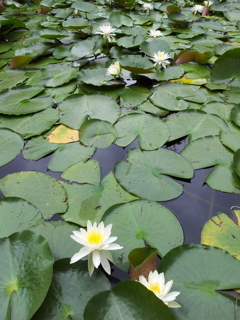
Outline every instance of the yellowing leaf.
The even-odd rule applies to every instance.
[[[214,217],[205,224],[202,231],[201,238],[201,243],[212,246],[218,247],[227,251],[233,255],[240,260],[240,210],[235,210],[234,213],[237,219],[237,224],[234,223],[226,214],[222,213]]]
[[[207,83],[207,80],[204,78],[194,79],[190,79],[184,76],[183,77],[175,80],[171,80],[171,82],[178,82],[187,84],[196,85],[202,85]]]
[[[48,139],[50,143],[66,144],[72,142],[79,141],[79,131],[77,130],[71,129],[63,125],[59,125],[56,129],[49,134],[46,139]]]

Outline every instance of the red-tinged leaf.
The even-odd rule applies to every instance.
[[[47,14],[50,10],[51,12],[51,8],[50,7],[42,6],[41,7],[37,12],[37,14]]]
[[[176,6],[172,5],[169,5],[169,7],[168,5],[166,9],[168,13],[179,12],[180,12],[181,8],[181,7]]]
[[[10,64],[10,67],[13,68],[19,68],[24,67],[32,61],[33,57],[29,56],[15,56],[12,60]]]
[[[188,51],[184,50],[182,51],[177,55],[176,59],[173,64],[175,65],[176,64],[180,64],[189,62],[194,60],[195,58],[195,56],[197,52],[195,51]]]
[[[129,253],[128,257],[130,265],[130,279],[133,280],[138,280],[140,275],[143,275],[146,279],[148,276],[150,271],[155,271],[157,267],[157,249],[149,247],[141,247],[143,248],[138,248],[134,249]]]

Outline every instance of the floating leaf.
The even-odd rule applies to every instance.
[[[32,171],[24,171],[26,172],[21,172],[10,174],[6,176],[0,180],[0,189],[5,197],[17,197],[22,198],[26,200],[35,206],[42,214],[45,219],[49,219],[56,213],[64,213],[67,209],[66,196],[64,188],[52,177],[46,174],[40,172]]]
[[[7,129],[0,129],[0,152],[1,156],[0,161],[0,167],[3,166],[11,161],[17,157],[22,150],[23,146],[24,146],[24,142],[22,138],[19,134],[13,132]]]
[[[116,122],[119,116],[120,112],[119,108],[115,100],[106,95],[93,93],[82,95],[73,95],[63,101],[59,106],[60,110],[64,113],[61,119],[61,123],[74,129],[78,130],[85,120],[89,117],[92,119],[97,119],[107,121],[112,123]]]
[[[119,60],[121,65],[124,69],[128,70],[134,73],[138,73],[142,74],[146,73],[150,73],[154,72],[151,70],[154,66],[147,58],[139,57],[141,56],[131,55],[122,55]]]
[[[240,87],[240,48],[236,48],[228,51],[223,54],[218,58],[214,64],[210,74],[212,82],[218,84],[230,84],[231,86]]]
[[[172,141],[187,135],[191,135],[191,141],[204,137],[207,135],[218,135],[221,130],[227,130],[228,129],[224,121],[220,118],[216,116],[197,110],[190,110],[188,111],[184,111],[170,115],[166,119],[166,123],[168,127],[170,132],[170,136],[169,141]]]
[[[137,138],[138,138],[141,149],[148,150],[153,150],[159,148],[165,144],[169,137],[169,132],[168,128],[160,118],[145,114],[140,114],[131,113],[127,115],[120,118],[115,127],[117,131],[117,139],[114,144],[124,147],[128,145]]]
[[[95,148],[91,147],[86,147],[82,146],[79,142],[74,142],[72,143],[66,144],[62,144],[53,155],[50,160],[47,166],[51,171],[55,171],[60,172],[64,170],[70,166],[80,161],[84,162],[88,159],[94,154],[95,150]]]
[[[109,22],[110,20],[111,25],[118,27],[118,28],[123,25],[131,27],[133,24],[133,20],[127,15],[120,12],[112,12],[109,17]]]
[[[114,317],[114,320],[130,319],[147,320],[151,320],[157,317],[160,320],[171,320],[175,319],[168,307],[150,291],[141,284],[135,281],[130,280],[126,280],[119,283],[110,291],[105,291],[91,298],[87,304],[84,313],[84,320],[106,320]]]
[[[186,320],[186,314],[189,319],[209,319],[213,320],[222,319],[233,319],[235,314],[239,314],[239,307],[237,307],[235,298],[218,291],[238,288],[240,287],[239,274],[240,261],[225,251],[214,247],[191,244],[186,244],[171,250],[162,260],[159,268],[159,272],[164,272],[166,279],[173,279],[173,291],[180,291],[177,301],[181,306],[181,308],[175,309],[171,309],[176,317],[176,319],[182,320]],[[231,272],[226,272],[226,270],[231,270]]]
[[[0,234],[0,238],[7,237],[15,232],[24,231],[22,230],[28,229],[36,224],[44,221],[38,209],[24,199],[11,197],[7,197],[0,200],[0,217],[1,223]]]
[[[183,243],[183,231],[177,219],[171,211],[164,207],[154,202],[143,200],[138,200],[125,204],[120,204],[112,207],[107,210],[103,217],[103,220],[106,225],[112,223],[112,234],[118,237],[118,243],[122,245],[124,249],[112,252],[113,259],[116,266],[123,270],[127,271],[129,267],[128,258],[129,253],[135,248],[144,247],[146,241],[149,246],[158,249],[158,253],[161,257],[174,247]]]
[[[88,27],[92,25],[91,24],[87,19],[81,18],[73,18],[75,19],[70,19],[65,21],[62,23],[63,27],[67,28],[76,29],[83,29]]]
[[[204,226],[202,230],[201,237],[201,243],[207,245],[217,247],[223,249],[227,251],[240,260],[240,252],[239,248],[240,240],[240,227],[239,223],[240,219],[239,212],[236,210],[232,212],[235,214],[235,218],[237,218],[237,224],[232,221],[225,213],[221,213],[216,216],[212,217],[211,220],[207,221]]]
[[[128,108],[132,108],[137,106],[146,101],[149,96],[149,91],[147,88],[137,85],[132,85],[124,88],[120,95],[120,103],[122,107]]]
[[[40,112],[30,115],[16,116],[0,115],[0,128],[8,128],[18,133],[25,139],[35,136],[39,135],[44,132],[50,129],[56,121],[60,118],[60,114],[59,110],[50,108]]]
[[[89,276],[88,272],[87,263],[83,261],[80,261],[71,265],[69,263],[69,259],[62,259],[54,263],[54,270],[53,279],[47,295],[42,305],[32,319],[33,320],[40,320],[44,319],[53,320],[57,320],[61,319],[66,320],[70,319],[75,320],[83,320],[83,314],[85,306],[91,297],[105,290],[110,290],[110,283],[100,270],[95,271],[91,277]]]
[[[133,48],[139,46],[142,42],[146,40],[146,37],[141,35],[137,36],[127,36],[119,38],[117,41],[118,46],[121,46],[125,48]],[[135,56],[135,58],[139,58],[139,56]],[[129,70],[128,68],[127,70]]]
[[[129,273],[130,275],[130,279],[133,280],[139,280],[139,276],[142,275],[147,279],[150,271],[154,272],[157,268],[157,249],[149,247],[145,247],[141,248],[137,248],[132,250],[128,256],[130,267]]]
[[[206,101],[206,97],[204,93],[200,91],[198,87],[179,83],[164,83],[159,86],[153,89],[152,90],[153,94],[151,96],[149,100],[157,106],[172,111],[176,111],[183,110],[189,108],[189,102],[203,103]]]
[[[75,56],[79,58],[84,58],[82,57],[88,56],[93,54],[102,46],[103,42],[103,41],[102,37],[97,36],[89,39],[83,40],[79,42],[72,47],[71,53]]]
[[[182,194],[183,190],[183,186],[168,176],[178,177],[186,179],[191,179],[193,176],[193,170],[191,165],[185,158],[174,152],[166,149],[161,149],[153,151],[142,151],[139,149],[133,149],[128,152],[128,157],[126,162],[120,161],[115,166],[115,175],[120,184],[131,193],[143,198],[158,201],[164,201],[176,198]]]
[[[71,4],[73,5],[72,6],[72,7],[80,11],[87,13],[91,12],[98,13],[98,8],[95,4],[83,1],[80,2]]]
[[[50,133],[46,138],[49,142],[53,143],[64,144],[68,143],[73,142],[79,141],[79,131],[77,130],[71,129],[63,125],[60,125]]]
[[[228,122],[228,128],[220,133],[220,140],[222,143],[224,145],[230,148],[231,150],[236,151],[239,149],[240,149],[240,128],[237,126],[232,122]]]
[[[27,76],[25,73],[25,71],[17,70],[8,70],[4,72],[1,72],[0,75],[0,91],[11,88],[20,83],[24,81],[27,77]]]
[[[168,53],[170,52],[170,48],[169,44],[165,41],[160,39],[153,39],[150,41],[146,41],[141,43],[140,47],[141,49],[146,55],[154,57],[154,53],[156,53],[159,51],[165,51],[163,52]]]
[[[14,319],[21,319],[30,320],[34,314],[41,305],[47,293],[51,282],[53,270],[52,271],[53,258],[47,242],[43,237],[34,233],[34,232],[25,230],[19,233],[14,233],[8,238],[4,238],[0,239],[0,256],[1,262],[0,285],[0,293],[1,301],[0,310],[1,316],[5,319],[9,319],[9,315]]]
[[[38,160],[43,157],[53,152],[58,149],[59,145],[57,144],[50,143],[48,140],[44,139],[45,138],[41,136],[39,137],[33,138],[26,143],[25,148],[23,151],[23,155],[25,159],[32,160]]]
[[[136,199],[136,197],[126,192],[117,182],[114,177],[111,171],[103,180],[100,185],[80,185],[74,184],[70,185],[65,183],[63,185],[66,190],[68,197],[69,208],[66,213],[62,215],[62,218],[67,221],[70,221],[83,226],[87,226],[87,220],[95,221],[98,223],[100,222],[105,211],[112,206],[116,204],[128,202]],[[78,174],[75,180],[80,183],[84,183],[86,180],[90,181],[86,171],[85,177],[81,175],[81,181]],[[71,173],[72,168],[70,166],[64,173],[64,177],[68,178],[67,177],[68,171],[69,169]],[[100,180],[100,175],[98,179]]]
[[[97,86],[107,85],[108,81],[114,78],[113,77],[109,75],[106,74],[108,69],[109,68],[99,68],[97,69],[89,69],[83,70],[78,74],[78,78],[82,80],[81,81],[85,82],[85,83]]]
[[[233,107],[231,111],[231,115],[230,116],[232,121],[239,127],[240,127],[240,105],[237,105]]]
[[[234,157],[234,162],[235,170],[239,177],[240,177],[240,149],[239,149],[235,152]]]

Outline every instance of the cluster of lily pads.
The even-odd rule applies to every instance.
[[[22,153],[25,159],[35,161],[52,154],[46,168],[53,172],[61,172],[61,181],[41,172],[28,171],[9,174],[0,180],[0,190],[4,197],[0,201],[0,256],[1,260],[0,283],[0,313],[4,319],[47,320],[164,319],[238,319],[240,312],[236,298],[224,291],[240,288],[239,216],[240,210],[234,210],[238,223],[236,224],[223,213],[207,222],[202,231],[202,244],[184,244],[183,230],[175,215],[156,201],[167,201],[179,197],[183,192],[182,180],[190,180],[197,169],[214,167],[205,180],[210,188],[223,192],[240,194],[240,3],[236,1],[208,1],[204,3],[187,1],[98,0],[94,1],[62,0],[21,1],[3,0],[0,9],[0,100],[0,166],[4,166]],[[98,148],[103,149],[112,146],[127,147],[132,144],[139,147],[129,149],[126,159],[116,163],[113,171],[101,180],[101,169],[98,161],[91,159]],[[111,270],[107,259],[112,260],[115,266],[130,274],[130,280],[121,281],[112,290],[110,283],[101,270],[92,270],[101,264],[108,274]],[[180,153],[170,150],[169,145],[183,141],[185,145]],[[175,297],[181,308],[171,309],[169,301]],[[107,236],[99,235],[98,230],[103,230],[102,220],[107,227]],[[62,221],[48,221],[56,214],[61,215]],[[80,245],[69,237],[73,233],[73,239],[86,246],[79,251]],[[105,252],[108,248],[114,250],[112,256]],[[157,257],[162,259],[157,269]],[[171,285],[174,291],[167,296]],[[111,244],[116,238],[119,245]],[[109,239],[111,227],[113,237]]]

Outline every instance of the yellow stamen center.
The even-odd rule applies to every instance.
[[[157,283],[152,283],[150,284],[148,289],[151,291],[157,291],[158,295],[159,294],[161,293],[161,289],[159,284]]]
[[[163,56],[163,54],[158,54],[158,57],[162,58]]]
[[[97,231],[93,231],[89,233],[87,239],[88,242],[91,243],[98,244],[102,242],[103,238],[103,237],[102,233],[101,233]]]

